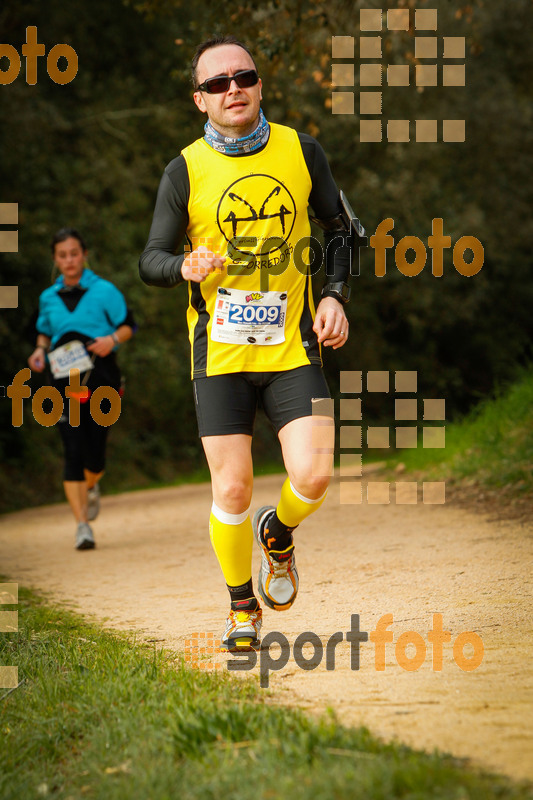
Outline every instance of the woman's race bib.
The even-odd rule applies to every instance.
[[[77,340],[73,340],[63,345],[48,353],[49,361],[53,376],[57,379],[69,377],[70,369],[74,368],[80,370],[80,373],[93,369],[94,364],[81,341]]]
[[[217,342],[246,345],[247,344],[272,345],[279,344],[285,341],[285,325],[287,302],[287,294],[273,291],[268,292],[236,290],[219,287],[216,298],[211,330],[211,339]]]

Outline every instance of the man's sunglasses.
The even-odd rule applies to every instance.
[[[206,92],[210,94],[216,94],[226,92],[229,88],[232,81],[235,80],[239,88],[248,88],[257,84],[259,79],[257,72],[254,68],[237,72],[233,76],[223,75],[210,78],[206,80],[198,86],[198,90]]]

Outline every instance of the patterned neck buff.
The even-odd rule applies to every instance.
[[[269,137],[270,127],[261,109],[260,108],[258,125],[252,133],[246,136],[238,138],[225,137],[214,128],[208,120],[204,127],[205,131],[204,138],[209,145],[218,152],[230,155],[237,155],[254,152],[260,148],[267,142]]]

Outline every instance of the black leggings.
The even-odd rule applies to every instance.
[[[84,469],[97,473],[102,472],[105,467],[105,455],[108,427],[98,425],[93,419],[90,412],[90,402],[80,403],[80,425],[76,427],[70,426],[67,414],[62,417],[58,425],[63,442],[65,462],[64,469],[64,481],[85,481]]]

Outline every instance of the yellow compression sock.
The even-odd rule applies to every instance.
[[[209,529],[212,544],[226,582],[230,586],[240,586],[247,583],[251,578],[251,567],[253,543],[253,536],[252,527],[248,511],[238,515],[232,515],[220,509],[213,503],[210,516]]]
[[[280,521],[289,528],[293,528],[300,524],[303,520],[318,509],[321,505],[326,497],[327,491],[319,498],[315,500],[306,498],[297,491],[292,485],[288,477],[282,487],[280,500],[276,510],[277,516]]]

